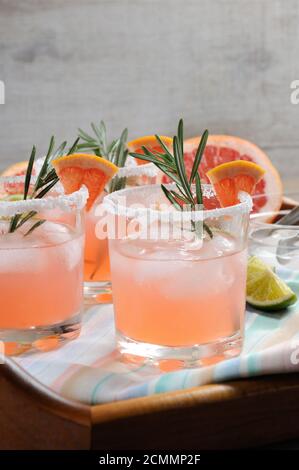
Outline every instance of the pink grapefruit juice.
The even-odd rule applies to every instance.
[[[111,280],[109,252],[108,239],[98,239],[96,232],[96,226],[99,219],[93,211],[86,213],[86,238],[85,243],[84,266],[84,280],[87,282],[103,282]]]
[[[207,240],[199,250],[185,251],[184,243],[177,241],[163,241],[155,242],[120,240],[110,240],[110,249],[116,329],[121,335],[138,342],[167,346],[192,346],[220,340],[242,332],[245,306],[245,294],[247,249],[238,250],[234,237],[224,233],[216,233],[212,240]]]
[[[84,240],[82,234],[75,234],[72,229],[62,224],[47,221],[28,236],[24,236],[25,230],[29,228],[24,224],[23,228],[11,234],[7,234],[6,222],[0,222],[0,286],[1,308],[0,329],[28,329],[32,327],[58,324],[80,313],[83,299],[83,246]]]

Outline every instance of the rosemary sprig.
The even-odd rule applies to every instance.
[[[91,127],[94,135],[92,136],[81,129],[78,129],[78,136],[84,142],[78,145],[78,150],[83,151],[92,151],[97,155],[110,161],[120,168],[125,166],[128,154],[126,146],[128,135],[128,130],[125,128],[119,138],[108,143],[106,127],[104,121],[101,121],[99,125],[91,123]],[[116,177],[110,182],[108,190],[110,193],[125,187],[126,183],[126,177]]]
[[[30,191],[32,176],[36,153],[36,147],[33,146],[28,165],[25,178],[23,200],[27,200],[28,196],[32,199],[41,199],[56,185],[59,179],[54,169],[51,165],[51,161],[58,156],[63,154],[67,144],[65,140],[54,152],[55,142],[54,136],[52,136],[49,145],[47,153],[44,161],[31,192]],[[11,219],[9,229],[9,233],[13,233],[31,219],[37,215],[37,211],[30,211],[26,213],[14,215]],[[26,232],[24,236],[28,235],[45,222],[45,220],[41,219],[32,225],[30,229]],[[77,138],[67,153],[67,155],[76,152],[80,138]]]
[[[171,203],[179,210],[183,210],[183,205],[189,205],[192,211],[196,211],[196,205],[203,205],[201,182],[198,172],[199,165],[208,139],[208,130],[205,130],[201,138],[194,160],[191,172],[188,179],[184,159],[184,153],[183,148],[184,140],[183,119],[179,121],[177,134],[173,139],[173,154],[166,146],[158,135],[155,136],[162,150],[161,151],[151,150],[146,147],[142,147],[144,154],[136,153],[130,153],[131,156],[153,163],[176,184],[177,191],[168,188],[162,184],[161,187],[165,195]],[[213,233],[206,223],[203,223],[203,227],[210,237],[213,238]],[[193,230],[197,231],[196,223],[192,221]],[[192,187],[195,183],[195,196],[192,191]]]

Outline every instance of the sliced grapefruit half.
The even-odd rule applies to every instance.
[[[250,194],[253,194],[255,187],[262,178],[266,171],[258,165],[252,162],[240,160],[236,160],[226,163],[224,163],[213,168],[206,173],[215,190],[218,200],[223,208],[225,207],[237,204],[239,201],[238,195],[240,191],[244,191]]]
[[[226,135],[210,135],[203,155],[199,169],[199,173],[203,183],[210,183],[206,173],[211,169],[220,164],[236,160],[242,160],[252,162],[261,166],[265,171],[261,180],[257,183],[253,193],[253,212],[268,212],[279,210],[281,206],[283,191],[281,179],[278,172],[264,151],[254,144],[248,141],[238,137]],[[191,171],[195,155],[200,141],[200,137],[195,137],[184,141],[184,157],[187,170]]]
[[[141,137],[129,142],[127,145],[129,152],[144,154],[144,152],[142,148],[143,146],[147,148],[152,151],[164,152],[164,151],[154,135],[146,136]],[[172,149],[173,141],[172,137],[164,136],[159,136],[164,144],[165,144],[167,148]],[[140,165],[148,163],[146,160],[136,159],[137,163]]]
[[[87,211],[91,208],[96,200],[104,190],[105,186],[109,181],[118,171],[118,167],[104,158],[88,154],[70,154],[72,155],[62,156],[52,161],[53,165],[66,193],[69,194],[80,189],[83,184],[88,188],[89,196],[86,207]]]
[[[6,168],[0,175],[3,177],[16,176],[18,176],[25,175],[27,170],[28,165],[28,161],[23,161],[21,162],[15,163]]]

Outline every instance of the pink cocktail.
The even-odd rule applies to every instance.
[[[126,232],[110,239],[110,256],[112,271],[114,309],[119,350],[128,357],[141,357],[153,360],[178,360],[187,365],[197,365],[205,362],[239,354],[242,345],[244,316],[247,255],[247,234],[250,205],[250,197],[246,194],[242,203],[232,207],[200,211],[192,215],[208,225],[213,234],[212,238],[203,230],[201,239],[197,234],[189,239],[192,230],[171,217],[167,222],[166,215],[174,216],[173,206],[161,208],[165,201],[159,186],[123,190],[106,197],[107,211],[118,220],[126,221]],[[205,187],[205,197],[210,199],[213,206],[218,205],[210,187]],[[146,207],[134,209],[134,204],[142,200]],[[183,217],[186,222],[189,216],[176,211],[175,217]],[[135,232],[138,225],[143,227],[140,238]],[[126,199],[126,205],[119,201]]]
[[[94,303],[105,301],[111,301],[111,274],[108,239],[106,235],[101,233],[101,225],[102,219],[100,206],[102,202],[102,196],[90,211],[86,213],[85,223],[86,225],[86,236],[84,260],[84,275],[85,287],[84,291],[87,302]],[[126,187],[138,186],[156,183],[158,172],[156,168],[151,164],[137,166],[131,165],[120,169],[119,173],[115,177],[115,179],[125,178],[125,183]]]
[[[46,349],[79,335],[83,300],[83,255],[84,241],[83,210],[87,196],[85,188],[69,196],[54,193],[41,200],[11,201],[0,200],[0,294],[1,298],[0,339],[4,342],[6,354],[16,353],[29,348]],[[11,220],[18,213],[23,218],[33,210],[36,214],[12,233],[10,233]],[[43,222],[30,232],[31,227],[39,221]]]

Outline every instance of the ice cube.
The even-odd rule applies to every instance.
[[[4,235],[0,237],[0,273],[13,273],[28,272],[39,272],[46,268],[47,264],[47,260],[42,249],[34,248],[32,243],[28,242],[21,233],[15,232],[16,233]]]

